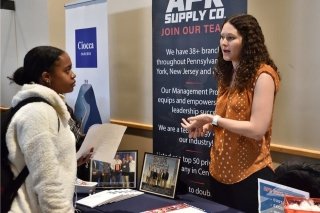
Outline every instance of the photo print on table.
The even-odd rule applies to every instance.
[[[96,187],[99,188],[137,188],[137,170],[138,150],[126,150],[122,151],[118,150],[116,153],[112,162],[106,162],[94,160],[91,160],[90,173],[90,181],[98,183]]]
[[[178,177],[179,173],[180,163],[180,158],[172,157],[157,155],[149,153],[145,153],[140,183],[139,190],[149,193],[170,198],[175,198]]]

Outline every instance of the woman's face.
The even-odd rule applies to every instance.
[[[76,76],[72,70],[72,64],[69,56],[67,53],[63,53],[55,63],[54,71],[50,73],[50,88],[54,90],[58,93],[61,94],[68,93],[72,92],[76,82],[75,78]]]
[[[221,32],[220,45],[221,51],[222,49],[223,59],[226,61],[231,61],[235,69],[239,63],[241,50],[242,46],[242,37],[238,32],[236,28],[228,22],[224,24],[224,25]]]

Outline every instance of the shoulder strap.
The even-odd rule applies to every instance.
[[[6,134],[7,130],[12,118],[17,111],[22,107],[27,104],[34,102],[44,102],[50,105],[51,105],[48,101],[43,98],[39,97],[32,97],[25,99],[20,102],[14,107],[10,108],[10,110],[7,115],[5,119],[6,119],[4,123],[1,122],[1,150],[1,154],[5,156],[1,157],[2,161],[6,161],[7,164],[8,162],[8,150],[6,144]],[[29,173],[27,166],[25,166],[18,176],[13,180],[13,184],[11,186],[7,186],[6,195],[4,199],[7,200],[1,205],[9,205],[5,207],[3,208],[8,208],[9,211],[10,209],[11,203],[12,203],[16,195],[18,190],[25,180]],[[3,166],[7,166],[8,164],[6,165],[0,165]],[[5,163],[5,162],[0,162],[2,163],[0,164]]]
[[[8,210],[10,210],[11,205],[13,201],[17,194],[18,190],[21,186],[25,180],[29,173],[27,166],[25,166],[21,172],[19,174],[13,181],[13,182],[11,186],[5,186],[7,187],[6,196],[4,199],[8,200],[6,201],[1,205],[8,205]]]
[[[50,105],[51,105],[47,100],[41,97],[31,97],[27,98],[19,102],[16,106],[11,109],[13,109],[12,112],[12,116],[22,107],[27,104],[34,102],[44,102]],[[11,120],[12,117],[8,118]]]
[[[9,154],[8,153],[5,141],[6,139],[6,134],[7,130],[12,118],[14,115],[20,108],[29,103],[36,102],[44,102],[50,105],[51,105],[48,101],[43,98],[39,97],[31,97],[26,99],[25,99],[18,103],[15,107],[11,107],[8,112],[4,121],[3,122],[1,118],[1,149],[7,152],[1,152],[1,154],[5,154],[5,156]],[[5,146],[2,146],[3,145]]]

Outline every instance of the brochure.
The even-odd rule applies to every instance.
[[[309,198],[309,193],[304,191],[300,190],[290,187],[261,179],[258,179],[258,189],[259,209],[259,213],[271,213],[269,212],[278,213],[283,213],[284,211],[284,197],[285,195],[289,195],[298,197],[302,197]]]
[[[169,212],[172,213],[201,213],[206,212],[199,208],[198,208],[186,203],[180,203],[176,204],[159,208],[146,211],[142,212],[143,213],[165,213]]]
[[[143,192],[131,189],[117,189],[113,190],[105,190],[88,196],[77,201],[75,203],[80,204],[93,208],[101,205],[119,201],[137,196],[144,194]]]

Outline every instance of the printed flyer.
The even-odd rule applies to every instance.
[[[259,213],[283,213],[284,211],[283,203],[285,195],[289,195],[298,197],[302,197],[309,198],[309,193],[304,191],[283,185],[268,181],[262,179],[258,179],[258,189],[259,209]]]

